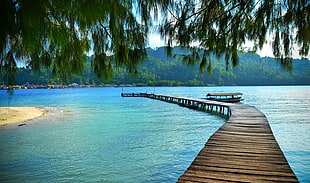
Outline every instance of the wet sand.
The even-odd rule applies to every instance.
[[[45,111],[37,107],[0,107],[0,126],[5,126],[5,125],[22,123],[23,122],[44,116],[46,113]]]

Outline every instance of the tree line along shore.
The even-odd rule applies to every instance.
[[[237,67],[230,66],[226,67],[225,59],[212,56],[208,58],[212,63],[212,67],[207,71],[202,72],[199,68],[199,63],[187,63],[182,59],[182,55],[186,54],[188,50],[178,47],[173,48],[175,55],[168,57],[164,46],[156,49],[147,48],[147,56],[144,61],[138,67],[136,75],[130,74],[126,72],[126,68],[118,68],[110,78],[98,78],[92,71],[93,56],[86,57],[84,71],[69,78],[65,81],[57,77],[53,77],[51,71],[47,69],[42,69],[38,73],[29,68],[20,68],[16,75],[16,85],[11,87],[16,89],[23,88],[35,88],[40,89],[44,88],[97,87],[155,86],[223,86],[276,85],[310,85],[310,62],[308,58],[297,59],[293,59],[292,64],[292,70],[288,71],[281,67],[276,59],[268,57],[260,57],[259,55],[247,52],[239,52],[240,61]],[[0,83],[0,88],[5,89],[9,88],[5,84],[4,78]],[[4,77],[0,73],[0,78]]]
[[[17,89],[57,89],[74,88],[87,88],[104,87],[134,87],[138,86],[134,84],[129,84],[113,85],[109,84],[99,85],[82,85],[74,83],[75,84],[63,85],[26,85],[28,84],[20,85],[14,85],[10,86],[2,85],[0,86],[0,90]]]

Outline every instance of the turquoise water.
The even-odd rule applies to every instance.
[[[47,116],[28,122],[26,126],[19,127],[15,125],[0,127],[0,182],[175,182],[191,163],[211,134],[212,134],[227,120],[222,117],[181,107],[177,105],[160,101],[144,98],[123,98],[119,96],[123,88],[84,88],[86,89],[28,90],[15,90],[14,95],[10,103],[11,106],[38,106],[50,111]],[[200,98],[209,92],[243,92],[245,99],[243,103],[255,106],[266,115],[276,138],[287,159],[300,182],[310,182],[310,160],[310,86],[289,86],[285,87],[176,87],[124,88],[124,92],[143,92]],[[0,106],[8,106],[6,91],[0,91]]]

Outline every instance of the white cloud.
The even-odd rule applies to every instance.
[[[156,48],[160,47],[165,46],[165,42],[158,33],[152,32],[148,34],[148,46],[154,49],[155,48]]]
[[[258,54],[262,57],[275,57],[273,56],[272,45],[270,44],[265,44],[262,49],[263,50],[258,50],[257,53]],[[299,50],[298,52],[299,48],[298,45],[293,45],[292,52],[292,57],[295,58],[301,58],[301,56],[299,54]],[[310,59],[310,53],[304,57]]]
[[[154,32],[150,32],[148,36],[149,40],[148,46],[154,49],[159,47],[166,46],[165,42],[158,33]],[[257,53],[259,55],[262,57],[274,57],[272,49],[272,46],[271,41],[267,41],[261,50],[258,50]],[[298,52],[299,48],[298,45],[294,44],[292,49],[292,57],[295,58],[302,58],[300,57]],[[253,43],[249,42],[246,42],[244,45],[245,50],[250,49],[252,46],[253,48]],[[310,53],[304,57],[310,59]],[[198,46],[198,43],[197,44]]]

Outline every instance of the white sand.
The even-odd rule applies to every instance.
[[[46,112],[43,110],[39,108],[35,107],[0,107],[0,126],[4,126],[6,125],[19,123],[33,119],[43,116]]]

